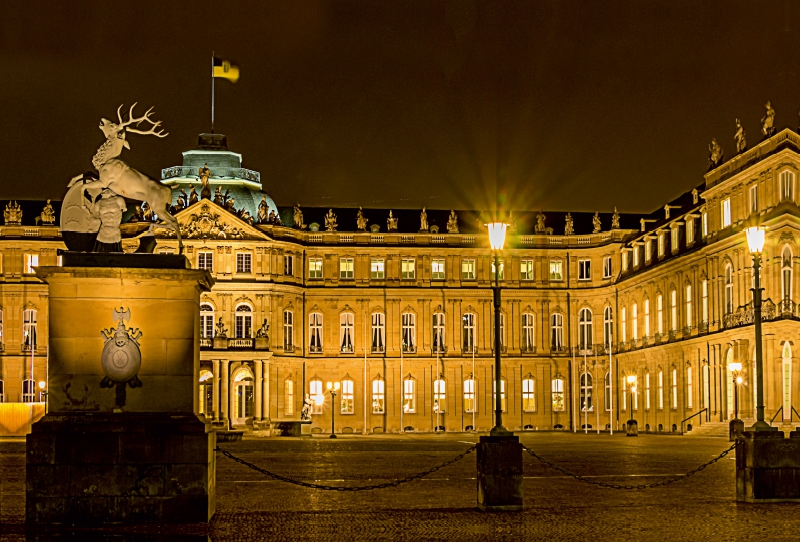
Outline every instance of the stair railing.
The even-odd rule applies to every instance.
[[[684,433],[684,423],[701,414],[708,411],[708,408],[705,408],[688,417],[680,422],[681,426],[681,433]],[[702,418],[700,418],[700,425],[702,425]]]
[[[782,413],[783,409],[783,406],[781,406],[772,418],[769,423],[771,426],[777,416]]]
[[[796,415],[797,415],[799,420],[800,420],[800,413],[792,406],[791,408],[792,412],[792,416],[790,420],[791,421],[793,420],[793,416]]]

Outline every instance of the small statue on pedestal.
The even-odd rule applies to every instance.
[[[304,224],[302,211],[300,208],[299,203],[297,203],[294,208],[293,221],[295,228],[302,230],[306,228],[306,225]]]
[[[198,202],[198,195],[194,186],[190,184],[189,202],[189,206],[190,206]],[[209,191],[209,195],[210,197],[210,193]],[[204,199],[208,199],[210,198],[206,198]]]
[[[595,234],[600,233],[601,229],[601,220],[599,216],[599,212],[596,212],[593,218],[593,232],[591,233]]]
[[[426,209],[427,208],[423,207],[420,217],[420,231],[423,232],[427,232],[429,229],[428,219],[427,216]]]
[[[615,206],[613,215],[612,216],[612,229],[619,229],[620,227],[620,216],[618,213],[616,206]]]
[[[51,200],[47,198],[46,204],[40,215],[35,218],[35,223],[38,225],[41,220],[42,225],[49,226],[54,224],[55,220],[55,213],[53,208],[51,204]]]
[[[745,133],[743,128],[739,119],[737,117],[736,122],[737,130],[734,137],[736,144],[736,150],[737,154],[741,153],[745,151],[747,146],[746,141]]]
[[[452,209],[447,223],[447,229],[448,233],[459,233],[457,214]]]
[[[223,204],[221,191],[221,187],[217,186],[215,190],[214,195],[213,202],[218,205],[222,206]]]
[[[20,205],[14,200],[13,205],[10,201],[5,208],[4,213],[4,219],[6,225],[20,225],[22,217],[22,211]]]
[[[387,231],[390,232],[396,232],[398,227],[398,219],[394,217],[393,216],[392,210],[390,210],[389,215],[387,219]]]
[[[545,219],[545,215],[540,211],[537,215],[536,219],[537,221],[534,232],[538,234],[546,234]]]
[[[262,194],[262,200],[259,204],[257,210],[257,223],[263,224],[268,222],[268,204],[266,200],[266,196]]]
[[[257,330],[256,335],[257,338],[264,338],[269,339],[269,328],[270,326],[266,317],[264,319],[261,327]]]
[[[301,412],[301,421],[305,421],[310,420],[310,417],[312,406],[310,397],[307,393],[303,402],[303,406]]]
[[[210,171],[206,162],[203,167],[199,169],[198,174],[201,184],[201,192],[200,197],[203,199],[211,199],[211,191],[209,183]]]
[[[571,213],[567,213],[565,220],[566,224],[565,225],[565,230],[564,235],[574,235],[574,231],[573,218],[571,215]]]
[[[775,111],[772,107],[770,102],[768,101],[765,106],[766,108],[766,112],[765,116],[761,119],[762,127],[762,132],[765,137],[769,137],[773,135],[775,131],[774,124]]]
[[[722,148],[718,143],[715,138],[712,138],[712,141],[709,145],[709,156],[710,168],[714,168],[718,166],[721,162],[724,156],[724,152]]]
[[[360,205],[357,215],[357,231],[366,231],[368,220],[364,217],[362,208]]]
[[[153,222],[155,219],[155,215],[152,209],[149,204],[144,200],[141,205],[142,213],[143,213],[142,220],[148,222]]]
[[[326,231],[336,231],[338,226],[336,216],[330,208],[328,212],[324,217],[325,221],[325,225]]]

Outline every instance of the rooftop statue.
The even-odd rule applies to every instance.
[[[741,153],[745,151],[747,146],[746,141],[745,133],[743,128],[739,119],[737,117],[736,122],[737,130],[734,137],[736,144],[736,150],[737,154]]]
[[[209,183],[210,171],[206,162],[203,167],[199,169],[198,174],[200,181],[202,186],[200,195],[202,199],[211,199],[211,191]]]
[[[567,213],[565,220],[565,228],[564,235],[574,235],[574,227],[573,218],[571,215],[571,213]]]
[[[451,210],[450,216],[449,216],[447,224],[447,229],[448,233],[459,233],[457,216],[454,210]]]
[[[215,327],[215,336],[219,338],[227,338],[227,330],[223,323],[223,318],[219,316],[219,319]]]
[[[709,145],[709,156],[710,168],[714,168],[718,166],[721,162],[724,156],[724,152],[722,148],[718,143],[715,138],[712,138],[712,141]]]
[[[770,102],[768,101],[765,106],[766,108],[766,112],[765,116],[761,119],[762,127],[762,132],[765,137],[769,137],[775,133],[774,123],[775,111],[772,107]]]
[[[268,206],[265,195],[262,195],[262,200],[259,204],[257,210],[257,223],[263,224],[268,222]]]
[[[357,231],[366,231],[367,224],[368,220],[364,217],[362,208],[360,205],[357,215]]]
[[[269,328],[270,326],[266,317],[264,319],[261,327],[257,330],[256,335],[257,338],[264,338],[269,339]]]
[[[338,226],[336,216],[330,208],[328,212],[324,217],[325,221],[325,225],[326,231],[336,231]]]
[[[178,222],[168,211],[172,198],[171,189],[132,168],[120,158],[123,148],[130,148],[126,138],[127,133],[134,133],[162,138],[169,135],[158,129],[162,121],[154,121],[150,118],[152,107],[143,116],[134,117],[133,113],[136,103],[130,108],[127,121],[123,121],[121,113],[122,105],[117,110],[118,122],[102,119],[99,127],[107,139],[92,158],[92,163],[98,172],[99,178],[92,174],[78,175],[71,180],[62,207],[62,231],[89,233],[96,233],[87,229],[95,227],[96,217],[92,215],[84,195],[88,192],[91,202],[96,203],[102,192],[107,189],[119,196],[133,200],[146,201],[164,222],[166,227],[175,230],[180,253],[183,249]],[[144,121],[151,125],[150,130],[141,130],[137,128]],[[156,228],[154,223],[149,229],[150,233]]]
[[[613,215],[612,216],[612,229],[619,229],[620,227],[620,217],[615,206]]]
[[[304,224],[303,218],[303,214],[301,209],[299,203],[297,203],[294,208],[293,221],[295,227],[302,230],[306,228],[306,224]]]
[[[516,233],[517,229],[517,224],[516,219],[513,215],[513,211],[509,211],[508,220],[507,219],[508,225],[508,229],[509,233]]]
[[[38,225],[41,220],[42,225],[53,225],[55,221],[55,213],[53,208],[51,204],[51,200],[47,199],[46,205],[40,215],[35,218],[35,223]]]
[[[143,201],[141,205],[142,215],[142,220],[148,222],[155,222],[156,216],[152,209],[147,202],[148,201]]]
[[[423,231],[427,232],[429,230],[429,226],[427,216],[426,209],[424,206],[420,216],[420,229],[421,233]]]
[[[5,225],[20,225],[22,218],[22,211],[20,206],[15,200],[13,203],[9,201],[5,208],[4,213],[4,217]]]
[[[601,229],[601,220],[599,216],[599,212],[596,212],[593,218],[593,233],[595,234],[600,233]]]
[[[198,202],[198,195],[194,186],[190,184],[189,202],[189,206],[190,206]],[[209,197],[210,195],[210,190],[209,192]],[[209,199],[211,198],[207,198],[205,199]]]
[[[538,234],[546,234],[545,219],[545,215],[540,211],[537,215],[536,220],[536,224],[534,232]]]
[[[392,232],[396,232],[398,227],[398,219],[394,217],[393,216],[392,210],[390,210],[389,215],[387,219],[387,231]]]
[[[221,187],[219,186],[215,189],[213,201],[216,204],[222,206],[223,204],[221,192]]]

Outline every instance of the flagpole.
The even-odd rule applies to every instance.
[[[215,92],[214,69],[214,56],[216,52],[212,51],[212,90],[211,113],[211,133],[214,134],[214,103]]]

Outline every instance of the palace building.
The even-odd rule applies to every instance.
[[[306,398],[310,402],[313,432],[330,433],[333,413],[337,432],[360,433],[488,430],[493,424],[494,323],[491,286],[496,272],[502,289],[503,424],[511,430],[619,429],[633,416],[641,430],[675,432],[734,418],[736,387],[728,363],[742,363],[742,383],[738,385],[739,418],[754,418],[756,384],[752,298],[753,264],[742,229],[756,222],[768,228],[762,261],[764,390],[767,420],[790,424],[800,395],[800,316],[795,300],[800,298],[793,271],[800,255],[800,216],[797,180],[800,163],[800,135],[787,128],[709,170],[701,184],[649,215],[514,212],[499,268],[495,270],[480,210],[333,209],[278,207],[264,191],[259,173],[242,168],[242,155],[228,150],[224,136],[202,135],[197,149],[183,153],[183,165],[163,169],[162,182],[173,187],[175,208],[190,265],[208,270],[215,281],[212,291],[201,295],[198,411],[220,428],[266,431],[278,420],[299,420]],[[62,242],[55,209],[46,211],[44,202],[8,202],[0,235],[0,402],[29,405],[31,416],[40,416],[47,390],[48,288],[33,273],[37,265],[59,265]],[[123,225],[124,248],[135,250],[136,236],[150,226],[148,213],[135,210]],[[178,253],[175,233],[157,227],[155,252]],[[327,392],[327,382],[341,383],[335,399]],[[69,390],[78,405],[85,390]],[[203,167],[209,187],[201,193]]]

